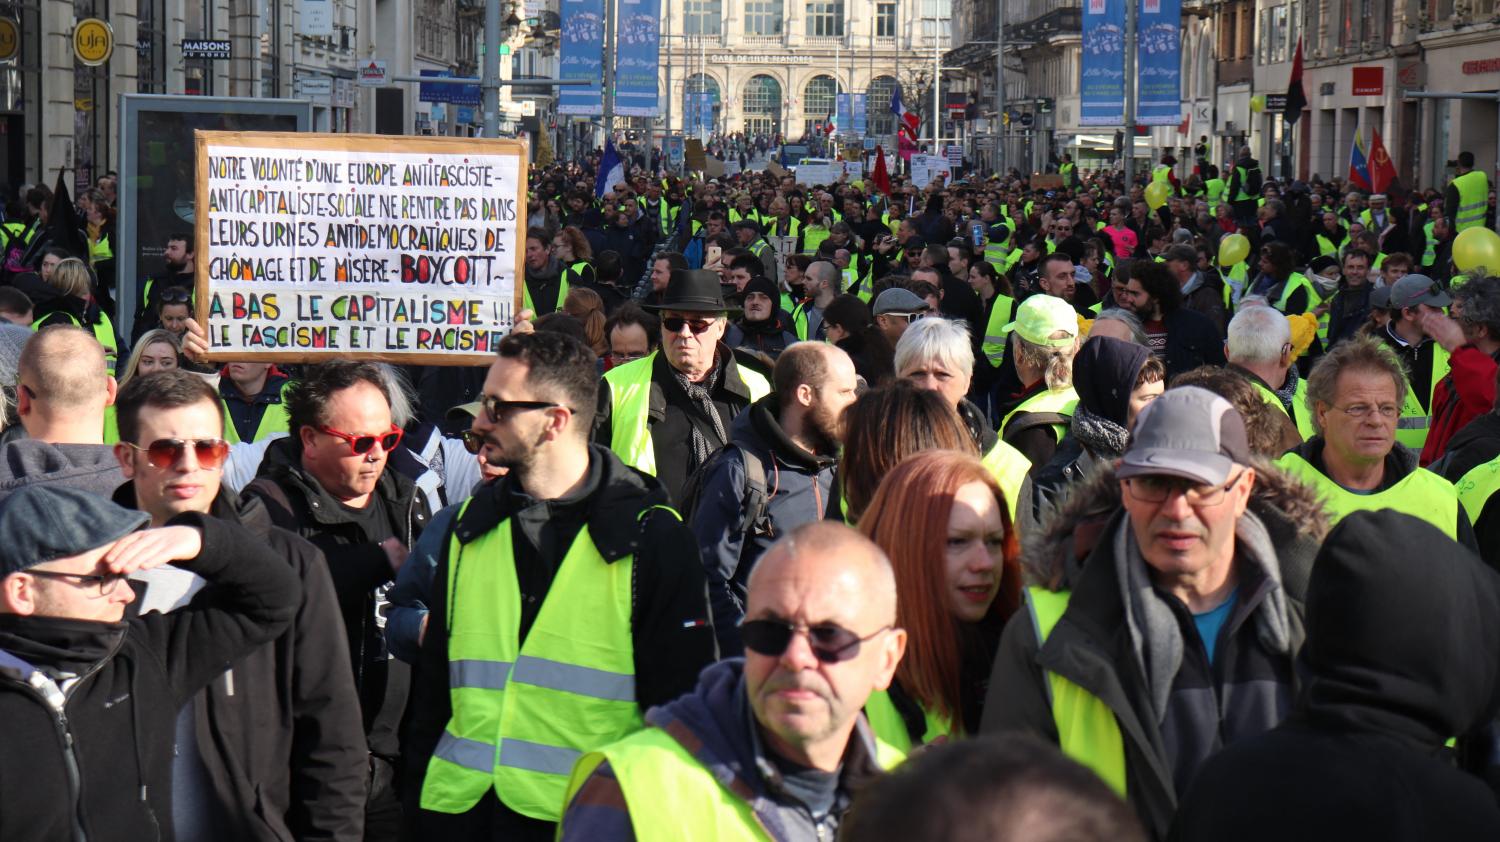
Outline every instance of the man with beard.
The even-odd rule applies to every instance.
[[[413,811],[417,833],[430,838],[552,840],[569,771],[575,759],[640,729],[645,710],[690,690],[700,669],[716,658],[702,569],[692,537],[670,507],[662,485],[589,440],[598,385],[593,352],[572,337],[549,332],[507,336],[490,368],[472,429],[486,461],[509,472],[468,499],[456,516],[437,566],[419,660],[408,746],[414,794],[420,791],[420,811]]]
[[[160,326],[158,314],[161,294],[168,289],[177,288],[187,290],[191,295],[195,284],[195,262],[193,234],[186,232],[169,236],[162,256],[165,268],[163,273],[147,278],[143,286],[132,332],[132,343],[146,332]]]
[[[843,432],[845,411],[856,399],[857,378],[853,362],[844,351],[824,342],[798,342],[781,354],[772,373],[774,393],[760,400],[734,420],[730,442],[700,470],[695,498],[685,503],[708,576],[710,597],[721,656],[739,655],[742,650],[738,624],[743,617],[747,583],[753,566],[778,537],[809,521],[842,516],[830,492]]]

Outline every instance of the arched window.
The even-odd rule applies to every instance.
[[[778,81],[773,77],[765,75],[757,75],[748,80],[744,89],[743,106],[744,131],[748,134],[761,134],[774,135],[780,132],[780,118],[782,106],[782,89]]]
[[[804,90],[803,101],[804,136],[810,136],[817,133],[835,107],[838,84],[832,76],[818,75],[809,80]]]
[[[720,101],[720,88],[717,80],[705,74],[695,74],[686,79],[683,106],[684,122],[684,133],[690,135],[696,135],[702,132],[712,133],[717,123],[717,111]]]
[[[880,76],[873,79],[868,86],[866,103],[867,117],[867,133],[872,136],[892,135],[896,133],[895,117],[890,110],[890,103],[892,96],[898,85],[897,79],[889,76]]]

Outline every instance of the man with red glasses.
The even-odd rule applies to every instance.
[[[194,513],[179,514],[166,527],[141,531],[149,516],[120,508],[103,497],[70,487],[28,487],[0,501],[0,693],[0,839],[173,839],[172,757],[174,724],[179,708],[230,664],[279,634],[291,623],[302,595],[294,571],[248,531],[224,521]],[[126,577],[170,562],[207,580],[203,597],[179,612],[125,618],[126,608],[136,599]]]
[[[260,500],[241,501],[231,492],[221,492],[221,472],[230,448],[221,437],[223,410],[213,386],[194,374],[175,369],[135,378],[121,389],[117,405],[121,439],[114,451],[128,480],[115,494],[116,504],[147,513],[156,527],[185,512],[196,512],[244,527],[295,571],[303,587],[294,623],[278,637],[235,660],[211,684],[188,700],[178,713],[176,749],[173,754],[173,825],[177,839],[211,838],[241,827],[245,839],[321,838],[354,841],[362,838],[368,757],[334,589],[322,553],[305,540],[273,526]],[[187,606],[204,581],[197,574],[174,568],[157,568],[132,577],[146,584],[140,611],[177,612]]]
[[[607,371],[599,396],[595,440],[611,448],[626,464],[658,477],[676,501],[693,472],[730,439],[728,431],[735,416],[771,390],[767,376],[742,364],[740,355],[722,342],[730,314],[739,310],[725,302],[717,273],[706,270],[681,270],[674,272],[661,304],[646,306],[661,315],[661,351]]]
[[[692,535],[669,507],[660,482],[628,467],[608,449],[589,440],[598,385],[594,354],[580,341],[558,333],[540,332],[505,337],[485,382],[481,409],[472,422],[485,460],[509,473],[462,504],[447,530],[423,599],[429,610],[422,633],[406,752],[410,762],[409,814],[421,839],[552,841],[573,759],[641,728],[643,712],[690,690],[700,670],[717,656],[706,597],[705,576]]]
[[[645,730],[583,756],[573,770],[559,838],[565,842],[621,842],[638,839],[834,839],[851,799],[851,790],[898,759],[890,749],[879,748],[861,711],[872,691],[888,688],[906,646],[906,631],[895,626],[897,593],[890,561],[876,545],[843,524],[824,521],[801,526],[771,548],[751,572],[742,632],[746,658],[722,661],[703,671],[695,691],[648,713]]]
[[[386,469],[389,453],[400,442],[401,430],[393,425],[388,388],[377,365],[367,362],[339,361],[306,367],[303,379],[289,390],[286,402],[292,433],[268,446],[258,477],[245,489],[244,497],[262,499],[274,524],[311,541],[325,553],[340,604],[371,757],[372,779],[366,815],[366,839],[396,839],[401,806],[393,781],[399,758],[399,729],[409,692],[410,670],[405,663],[391,658],[384,637],[386,594],[426,522],[429,506],[423,492],[400,472]]]

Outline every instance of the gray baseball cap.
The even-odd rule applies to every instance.
[[[1427,276],[1418,274],[1408,274],[1392,285],[1389,297],[1389,307],[1393,309],[1401,309],[1418,306],[1424,304],[1439,308],[1447,307],[1453,302],[1441,286]]]
[[[1163,475],[1183,478],[1205,485],[1218,485],[1227,481],[1235,463],[1248,464],[1250,453],[1243,417],[1225,398],[1200,387],[1186,386],[1169,389],[1146,406],[1137,419],[1130,446],[1122,458],[1117,474],[1120,479],[1148,475]]]
[[[6,536],[0,543],[0,577],[22,571],[39,564],[84,553],[107,545],[149,524],[149,516],[143,512],[128,510],[103,497],[75,488],[58,485],[32,485],[15,492],[0,501],[0,535]]]
[[[926,301],[909,290],[899,287],[893,287],[882,292],[875,300],[873,308],[873,315],[893,314],[907,314],[922,313],[928,311],[929,307]]]

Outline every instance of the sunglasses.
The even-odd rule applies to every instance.
[[[560,408],[573,412],[571,408],[554,402],[521,400],[517,401],[511,401],[503,400],[493,396],[481,396],[481,405],[490,423],[495,424],[500,423],[500,414],[513,410],[534,410]]]
[[[190,291],[180,288],[169,288],[161,292],[160,297],[160,301],[164,303],[175,304],[186,303],[190,301],[191,297]]]
[[[661,320],[662,326],[670,333],[675,334],[681,332],[684,326],[688,326],[694,335],[700,335],[705,333],[716,323],[718,319],[687,319],[679,317],[668,317]]]
[[[836,624],[820,624],[812,626],[799,626],[779,620],[744,620],[740,625],[741,638],[746,648],[761,655],[778,657],[785,653],[798,630],[806,630],[812,652],[821,663],[835,663],[850,660],[858,656],[861,644],[892,628],[889,624],[863,637]]]
[[[472,430],[465,430],[460,433],[460,437],[467,452],[471,454],[479,454],[484,446],[484,436]]]
[[[383,451],[389,453],[400,443],[403,433],[401,429],[392,424],[390,432],[380,435],[356,435],[344,432],[326,426],[318,425],[313,428],[319,432],[344,440],[350,445],[351,455],[362,455],[370,452],[378,442]]]
[[[177,463],[188,448],[192,447],[196,460],[202,468],[215,469],[222,466],[229,452],[229,443],[221,438],[212,438],[188,440],[171,438],[157,439],[144,447],[126,442],[131,447],[146,454],[148,463],[159,469],[166,469]]]

